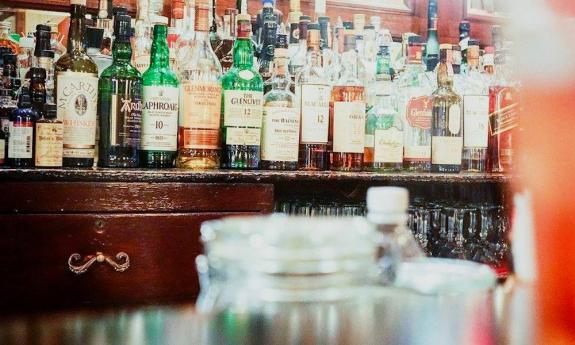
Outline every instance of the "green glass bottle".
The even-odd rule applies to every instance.
[[[153,32],[154,36],[151,49],[151,61],[149,69],[143,75],[142,132],[140,150],[140,166],[148,168],[173,168],[177,150],[179,83],[175,73],[169,67],[169,51],[167,43],[167,26],[165,22],[154,26]]]
[[[142,80],[141,76],[137,69],[130,64],[132,52],[130,41],[131,31],[130,22],[131,18],[127,15],[116,15],[114,22],[114,34],[115,38],[112,49],[114,63],[102,72],[99,82],[98,105],[98,113],[100,120],[99,158],[98,165],[102,167],[112,167],[133,168],[138,167],[138,154],[141,130]]]
[[[260,75],[253,65],[254,50],[251,38],[251,24],[249,15],[242,14],[237,17],[238,36],[233,49],[234,53],[233,66],[222,78],[223,95],[222,100],[222,141],[223,145],[222,168],[243,169],[257,169],[260,161],[260,145],[263,109],[263,81]]]
[[[70,0],[71,7],[70,26],[68,35],[67,52],[59,58],[54,67],[56,76],[55,83],[58,118],[62,119],[64,124],[63,167],[93,167],[96,144],[98,80],[98,67],[87,54],[83,42],[86,26],[86,0]]]

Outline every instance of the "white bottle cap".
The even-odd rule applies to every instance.
[[[396,187],[370,187],[367,192],[367,208],[369,213],[385,213],[389,214],[398,213],[406,213],[409,205],[409,193],[406,188]]]

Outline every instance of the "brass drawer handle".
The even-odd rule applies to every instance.
[[[91,267],[94,262],[103,263],[101,262],[106,262],[112,266],[117,272],[122,272],[128,269],[130,265],[130,260],[128,255],[124,252],[120,252],[116,254],[116,259],[125,261],[122,263],[118,263],[113,260],[109,255],[105,255],[101,252],[96,252],[96,255],[89,255],[84,258],[84,262],[80,263],[82,260],[82,256],[76,252],[69,257],[68,262],[69,269],[76,274],[80,274],[84,273]]]

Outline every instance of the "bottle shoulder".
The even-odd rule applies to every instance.
[[[175,73],[168,67],[151,67],[147,70],[146,70],[142,76],[143,84],[145,86],[162,86],[162,85],[175,87],[179,86],[179,81]]]
[[[86,54],[82,53],[78,54],[69,54],[67,53],[63,55],[55,62],[54,67],[55,72],[62,72],[66,71],[86,73],[91,73],[98,74],[98,70],[97,66],[93,60]]]
[[[263,91],[263,80],[261,76],[256,69],[252,67],[246,68],[241,68],[237,66],[234,66],[221,78],[222,82],[222,88],[225,90],[242,90]]]

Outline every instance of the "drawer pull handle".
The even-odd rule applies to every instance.
[[[116,254],[116,259],[125,261],[123,263],[119,263],[115,261],[109,256],[105,255],[101,252],[96,252],[96,255],[89,255],[84,258],[84,262],[78,265],[79,262],[82,261],[82,256],[76,252],[69,257],[68,262],[69,269],[76,274],[80,274],[84,273],[96,262],[101,263],[106,262],[114,268],[118,272],[122,272],[128,269],[130,265],[130,260],[128,255],[124,252],[120,252]]]

